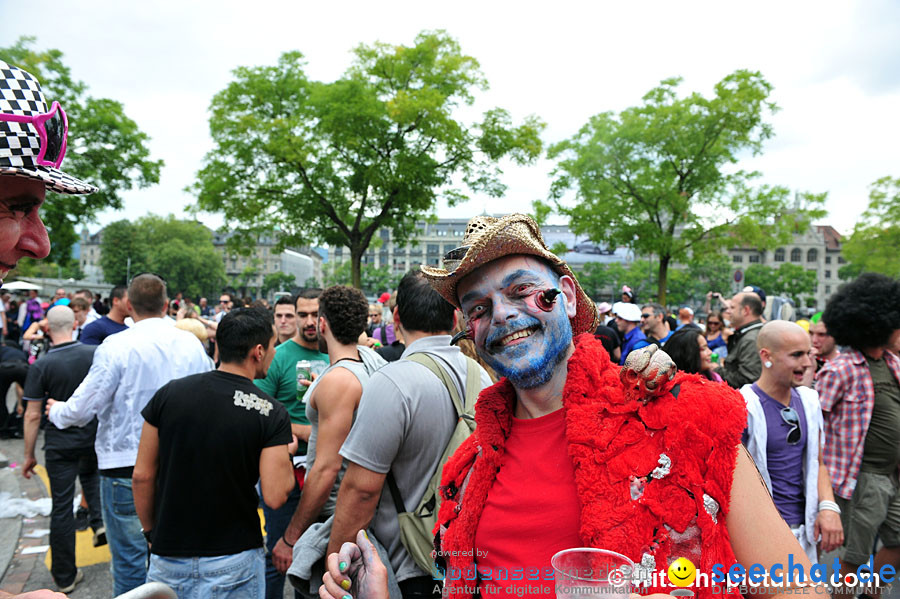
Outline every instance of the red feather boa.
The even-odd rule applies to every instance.
[[[713,383],[700,376],[680,373],[660,389],[658,398],[645,402],[635,388],[627,389],[620,380],[619,368],[590,334],[575,338],[576,349],[569,361],[562,401],[566,416],[568,452],[573,461],[581,507],[580,533],[585,546],[616,550],[639,564],[646,553],[654,557],[657,571],[665,571],[671,561],[683,555],[692,561],[699,572],[709,572],[716,562],[727,568],[735,562],[725,522],[740,435],[746,425],[746,406],[738,393],[722,384]],[[471,571],[475,532],[489,492],[502,461],[515,404],[515,391],[506,378],[482,392],[476,405],[476,431],[445,464],[442,480],[442,500],[438,520],[436,545],[448,568]],[[465,578],[445,581],[445,591],[455,597],[464,595]],[[649,476],[660,465],[661,453],[672,459],[669,473],[658,479]],[[704,494],[719,504],[715,519],[704,507]],[[659,579],[649,592],[671,592],[672,586],[659,586]],[[711,597],[711,589],[694,588],[697,598]],[[642,495],[634,501],[631,487],[642,488]],[[678,398],[669,392],[678,384]]]

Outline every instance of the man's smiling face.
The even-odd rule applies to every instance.
[[[44,258],[49,254],[50,246],[47,232],[37,210],[45,199],[45,187],[42,182],[25,178],[0,175],[0,282],[5,277],[8,271],[15,267],[18,260],[24,257]]]
[[[558,276],[543,260],[530,256],[514,255],[495,260],[477,269],[462,279],[457,287],[462,309],[479,355],[498,373],[509,378],[513,385],[520,388],[535,388],[549,381],[558,367],[565,367],[564,362],[572,341],[572,331],[569,319],[575,315],[575,287],[571,278]],[[547,311],[540,306],[540,292],[557,287],[563,291]]]

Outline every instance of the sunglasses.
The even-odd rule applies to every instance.
[[[30,116],[4,113],[0,113],[0,121],[24,123],[33,125],[40,139],[40,150],[38,155],[35,159],[35,164],[48,167],[59,168],[65,155],[68,123],[66,114],[61,107],[58,102],[53,102],[49,112],[42,114]]]
[[[651,317],[653,315],[651,314],[641,314],[641,319],[646,319]]]
[[[795,445],[800,442],[802,434],[800,427],[799,415],[795,409],[791,407],[784,407],[780,413],[781,417],[785,423],[792,427],[787,435],[786,440],[789,445]]]
[[[708,321],[707,324],[710,325],[717,325],[721,324],[720,322],[716,321]]]

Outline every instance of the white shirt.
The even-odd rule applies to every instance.
[[[92,306],[90,310],[86,316],[85,321],[81,328],[91,323],[100,318],[100,316]]]
[[[211,363],[199,340],[192,334],[170,325],[163,318],[149,318],[135,323],[131,328],[106,338],[95,352],[90,371],[68,401],[55,404],[50,411],[49,420],[58,427],[83,426],[91,421],[94,416],[98,416],[98,429],[95,444],[99,469],[107,469],[134,466],[144,420],[141,411],[158,389],[171,380],[211,370]]]

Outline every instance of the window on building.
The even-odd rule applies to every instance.
[[[825,292],[826,294],[830,294],[831,292],[831,287],[830,285],[826,285],[825,288]]]
[[[831,270],[826,270],[825,273],[825,277],[826,279],[830,279],[831,277]]]
[[[427,253],[430,254],[439,254],[440,252],[440,245],[438,244],[427,244]]]
[[[826,264],[830,264],[832,263],[832,259],[831,256],[826,256],[825,261]]]
[[[845,264],[846,262],[846,261],[842,256],[838,256],[838,263],[841,264]]]
[[[757,254],[753,254],[749,256],[749,260],[747,260],[751,263],[759,263],[760,261],[760,256]]]
[[[791,262],[801,262],[802,258],[802,250],[798,248],[794,248],[791,253]]]
[[[732,256],[732,261],[735,263],[742,263],[743,261],[743,256],[741,255],[736,254]]]
[[[817,262],[818,258],[818,253],[816,248],[812,248],[807,251],[807,255],[806,260],[808,263],[812,263]]]
[[[445,254],[455,249],[457,247],[453,244],[444,244],[443,249],[443,251]]]
[[[783,248],[779,248],[775,250],[774,257],[774,261],[777,262],[784,262],[785,260],[785,251]]]

